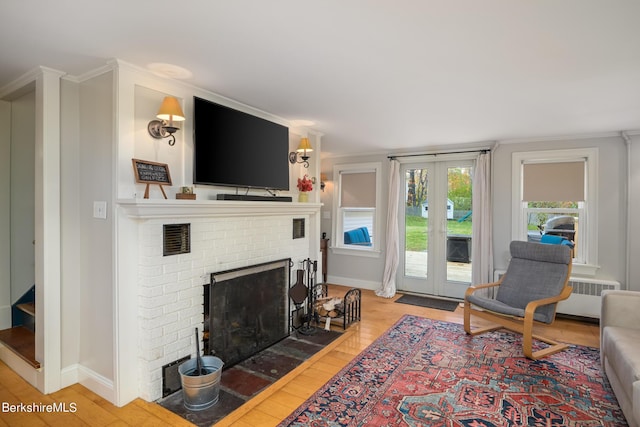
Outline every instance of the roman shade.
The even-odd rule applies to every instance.
[[[343,208],[375,208],[376,204],[376,173],[373,171],[364,172],[340,173],[341,183],[340,206]]]
[[[573,162],[533,163],[523,165],[523,201],[585,201],[585,161],[575,161]]]

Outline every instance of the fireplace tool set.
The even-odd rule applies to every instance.
[[[310,259],[306,259],[301,262],[301,268],[296,270],[296,282],[289,290],[289,295],[295,306],[295,310],[291,314],[298,317],[291,323],[293,328],[303,335],[312,335],[316,333],[316,327],[311,325],[312,320],[319,321],[319,317],[315,310],[315,301],[317,297],[316,292],[317,262]],[[294,265],[291,261],[290,266]]]

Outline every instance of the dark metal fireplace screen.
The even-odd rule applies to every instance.
[[[289,300],[288,296],[290,259],[286,259],[239,269],[211,274],[211,284],[209,289],[208,320],[205,312],[205,323],[207,323],[209,340],[206,344],[209,350],[209,354],[213,354],[223,360],[225,367],[229,367],[274,344],[289,335]]]

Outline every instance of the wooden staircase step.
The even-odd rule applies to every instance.
[[[36,313],[35,302],[28,302],[30,303],[25,303],[17,304],[17,308],[26,313],[34,317],[36,316]]]
[[[39,369],[41,365],[35,358],[35,333],[27,328],[20,326],[8,329],[0,330],[0,340],[7,348],[11,350],[17,355],[36,369]]]

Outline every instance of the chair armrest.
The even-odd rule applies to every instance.
[[[481,289],[485,289],[500,286],[501,282],[501,280],[499,281],[490,283],[471,286],[468,287],[465,292],[465,298],[475,292]]]
[[[633,291],[611,290],[602,291],[601,308],[601,317],[600,321],[602,329],[607,326],[616,326],[629,328],[640,329],[640,292]]]
[[[533,319],[533,315],[538,307],[559,302],[569,298],[571,294],[573,289],[569,286],[565,286],[560,294],[555,296],[537,300],[530,301],[525,308],[525,318],[529,317]]]

